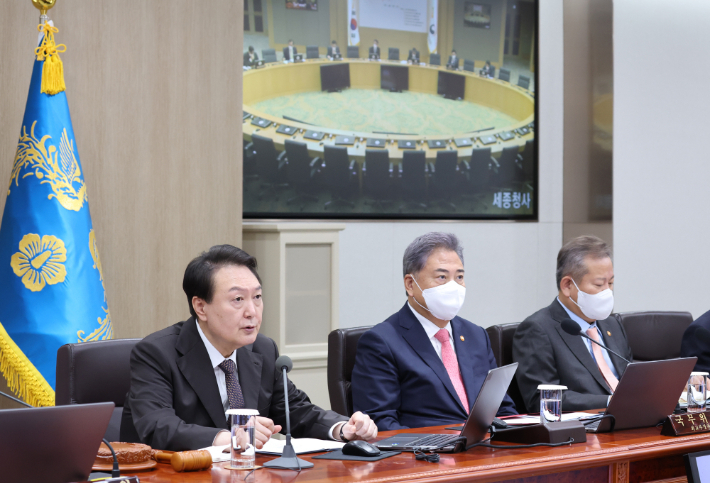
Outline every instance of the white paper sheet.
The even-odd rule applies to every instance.
[[[302,454],[320,452],[335,449],[341,449],[345,443],[329,440],[323,440],[308,438],[292,438],[291,442],[297,454]],[[260,449],[255,450],[260,454],[264,454],[281,455],[285,444],[285,440],[280,440],[272,438]]]
[[[536,424],[540,423],[540,419],[539,415],[524,415],[512,418],[507,418],[503,419],[507,424],[515,426],[520,425],[529,425]],[[596,416],[599,415],[595,413],[575,412],[572,413],[567,413],[562,415],[562,421],[576,420],[578,419]]]

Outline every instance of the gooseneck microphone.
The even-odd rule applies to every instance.
[[[580,336],[605,349],[610,353],[615,355],[626,362],[631,363],[632,362],[607,347],[600,343],[592,339],[582,332],[580,326],[574,321],[570,319],[566,319],[561,322],[561,326],[564,331],[569,334],[575,336]]]
[[[281,457],[271,461],[266,462],[263,466],[268,468],[283,469],[287,469],[299,471],[304,468],[311,468],[315,464],[298,458],[291,442],[290,425],[290,416],[287,381],[287,373],[293,368],[293,362],[288,356],[282,355],[275,362],[276,378],[283,376],[283,386],[285,408],[286,424],[286,442]]]

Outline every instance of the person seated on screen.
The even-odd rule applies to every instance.
[[[248,51],[244,53],[243,65],[251,67],[252,66],[259,60],[258,57],[257,53],[255,51],[253,46],[249,46]]]
[[[420,61],[420,53],[414,46],[409,52],[408,61],[413,64],[418,64]]]
[[[378,40],[375,39],[372,46],[369,49],[369,58],[371,59],[378,60],[380,59],[381,51],[378,44]]]
[[[456,54],[456,51],[452,49],[451,54],[448,59],[447,64],[447,68],[455,70],[459,68],[459,59]]]
[[[288,41],[288,45],[287,46],[283,48],[283,60],[292,62],[295,60],[295,56],[297,53],[297,49],[294,45],[293,40],[289,39]]]
[[[491,62],[487,60],[485,64],[481,70],[480,71],[480,75],[486,77],[490,77],[492,70],[491,72],[492,67],[490,63]]]
[[[694,370],[700,372],[710,372],[710,342],[707,337],[698,336],[697,332],[703,329],[710,330],[710,310],[695,320],[685,331],[682,338],[681,349],[681,357],[698,357]]]
[[[370,415],[380,430],[387,430],[461,423],[465,421],[489,370],[497,366],[486,330],[456,315],[465,298],[463,250],[456,235],[434,232],[418,237],[405,250],[403,261],[403,281],[407,300],[399,311],[363,334],[357,345],[356,358],[351,380],[354,409]],[[517,414],[512,399],[506,395],[498,411],[499,416]]]
[[[255,444],[258,449],[285,425],[285,400],[282,376],[275,371],[275,362],[279,355],[275,341],[259,333],[262,320],[262,286],[254,257],[231,245],[214,246],[191,261],[185,270],[183,285],[191,315],[189,319],[147,336],[133,348],[130,359],[131,377],[122,417],[120,441],[147,444],[156,449],[180,451],[230,443],[230,427],[225,412],[230,409],[246,408],[259,410],[260,415],[256,420]],[[292,435],[296,437],[343,440],[360,439],[370,440],[377,435],[376,426],[368,416],[357,412],[350,418],[319,408],[310,402],[307,395],[288,382],[288,398]]]
[[[332,39],[331,45],[327,50],[327,58],[332,60],[334,58],[341,56],[341,54],[338,46],[336,41]]]
[[[558,294],[551,304],[528,317],[520,324],[515,332],[512,349],[514,361],[519,363],[516,378],[528,412],[539,412],[539,384],[567,385],[567,390],[562,391],[562,408],[572,411],[603,408],[607,406],[627,365],[624,360],[582,337],[565,332],[560,323],[570,319],[577,324],[583,333],[631,361],[632,355],[624,328],[618,319],[611,315],[614,303],[613,287],[614,273],[610,247],[600,238],[593,236],[582,236],[569,241],[558,252],[556,275]]]

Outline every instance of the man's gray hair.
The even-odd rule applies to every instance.
[[[558,254],[557,261],[556,277],[557,287],[559,291],[562,278],[569,275],[577,282],[588,273],[588,269],[585,260],[588,256],[594,259],[612,258],[612,254],[610,246],[606,242],[595,236],[580,236],[570,241],[561,248]]]
[[[463,253],[463,249],[456,235],[449,233],[431,232],[417,238],[409,245],[405,251],[403,259],[403,275],[412,274],[416,274],[423,268],[432,252],[440,248],[453,251],[457,254],[463,264],[464,260]]]

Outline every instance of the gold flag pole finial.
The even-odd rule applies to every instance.
[[[52,8],[55,4],[57,0],[32,0],[32,4],[38,9],[40,10],[40,24],[44,24],[48,18],[47,14],[48,10]]]

